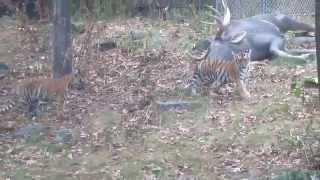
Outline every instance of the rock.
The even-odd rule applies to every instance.
[[[129,32],[129,38],[133,41],[140,40],[144,39],[144,38],[146,35],[147,34],[143,31],[135,30],[133,30]]]
[[[9,66],[3,63],[0,63],[0,79],[4,78],[4,77],[8,75],[6,74],[8,74],[10,70]]]
[[[60,129],[55,132],[55,136],[54,140],[58,143],[67,144],[69,144],[73,142],[73,134],[71,129]]]
[[[168,101],[164,102],[162,101],[158,101],[155,103],[159,106],[160,110],[161,110],[165,111],[174,109],[175,110],[182,110],[191,108],[193,103],[185,101]]]
[[[105,51],[116,48],[117,46],[116,42],[113,40],[105,40],[107,41],[101,42],[96,44],[96,46],[99,50],[100,51]]]
[[[40,136],[47,133],[49,129],[49,127],[41,124],[39,123],[35,123],[28,125],[19,129],[14,132],[14,137],[18,137],[27,138],[34,136]]]

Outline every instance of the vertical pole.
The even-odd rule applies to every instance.
[[[212,0],[212,6],[213,8],[217,8],[216,4],[216,0]]]
[[[316,27],[316,48],[317,64],[318,80],[319,96],[319,103],[320,101],[320,87],[319,83],[320,79],[320,0],[315,0],[315,10],[316,14],[315,19],[316,23],[315,21]]]
[[[214,1],[216,2],[216,9],[221,12],[222,2],[222,0],[218,0]]]
[[[267,13],[266,10],[267,12],[266,8],[267,10],[266,4],[266,0],[261,0],[261,13],[263,14]]]
[[[71,52],[72,54],[71,47],[71,29],[70,14],[69,9],[70,1],[68,0],[54,0],[53,3],[54,3],[53,32],[53,76],[54,78],[58,78],[64,75],[64,74],[71,73],[72,71]]]

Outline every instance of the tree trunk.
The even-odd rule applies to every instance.
[[[316,23],[316,46],[317,62],[318,79],[319,95],[319,102],[320,100],[320,84],[319,86],[320,82],[320,0],[316,0],[316,10],[315,8],[316,15],[315,19]]]
[[[72,72],[72,55],[71,30],[71,26],[69,8],[69,3],[71,3],[67,0],[54,0],[54,14],[53,21],[54,25],[53,30],[53,76],[54,78],[58,78],[64,75],[64,74],[68,74]]]

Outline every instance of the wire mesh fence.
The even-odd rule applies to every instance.
[[[207,5],[212,6],[222,12],[223,10],[222,4],[222,0],[96,0],[97,13],[100,15],[101,13],[103,17],[110,17],[114,15],[125,14],[131,14],[134,16],[139,13],[145,16],[150,16],[150,14],[156,14],[159,9],[155,4],[163,3],[168,4],[170,16],[173,20],[177,17],[191,18],[190,17],[191,14],[204,12],[204,9]],[[260,14],[273,13],[280,12],[288,15],[299,16],[315,16],[315,0],[226,0],[229,7],[231,11],[233,18],[242,18]],[[74,5],[74,9],[79,9],[80,3]],[[134,11],[139,11],[138,13]]]
[[[226,0],[227,2],[233,17],[236,18],[242,18],[259,14],[274,13],[278,13],[278,12],[290,15],[299,16],[311,16],[315,15],[315,1],[313,0]],[[222,6],[222,0],[212,0],[217,2],[213,3],[215,4],[216,8],[220,10],[223,9]]]

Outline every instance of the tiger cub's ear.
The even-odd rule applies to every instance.
[[[239,54],[232,51],[232,55],[234,60],[237,59],[238,55]]]
[[[232,51],[233,59],[233,60],[239,63],[242,62],[250,61],[251,57],[251,51],[253,50],[249,49],[244,49],[246,50],[242,50],[237,53],[233,52]]]
[[[241,60],[243,55],[242,56],[242,51],[241,51],[237,53],[236,53],[232,51],[233,60],[237,62]]]
[[[252,50],[250,49],[244,49],[246,50],[241,50],[237,53],[233,52],[232,53],[234,59],[243,59],[241,58],[249,59],[251,55]]]

